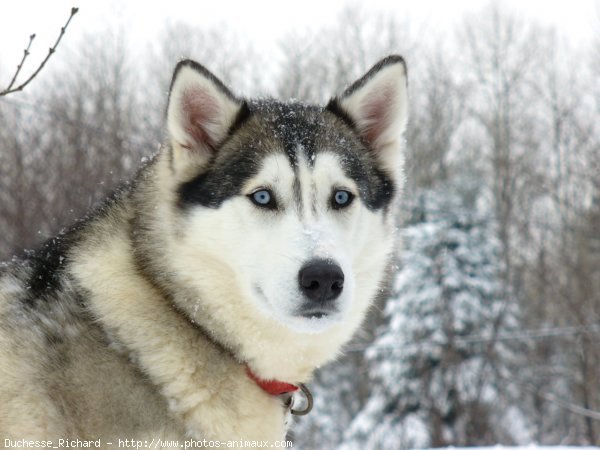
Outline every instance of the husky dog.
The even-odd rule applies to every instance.
[[[309,379],[315,368],[334,358],[357,329],[370,304],[384,285],[394,247],[394,209],[402,182],[402,135],[407,119],[407,85],[405,64],[400,56],[388,56],[325,107],[268,100],[245,100],[237,97],[207,69],[189,59],[178,64],[173,75],[167,111],[168,140],[164,148],[141,169],[133,181],[117,191],[95,213],[66,232],[46,242],[37,252],[3,265],[0,274],[0,440],[8,446],[16,440],[98,439],[102,446],[113,448],[117,440],[190,439],[277,441],[285,438],[288,409],[280,396]]]

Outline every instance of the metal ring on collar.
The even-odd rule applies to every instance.
[[[313,405],[313,398],[311,393],[307,386],[302,383],[299,383],[300,390],[302,391],[306,399],[306,408],[302,410],[293,409],[293,403],[291,406],[290,412],[294,415],[305,415],[309,413],[312,409]]]

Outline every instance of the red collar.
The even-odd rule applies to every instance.
[[[297,391],[299,387],[293,384],[288,383],[276,380],[265,380],[260,378],[255,374],[252,371],[248,365],[246,365],[246,373],[262,390],[271,395],[280,395]]]

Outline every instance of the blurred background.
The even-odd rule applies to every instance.
[[[55,55],[25,91],[0,97],[0,260],[32,248],[82,216],[160,147],[168,85],[175,62],[187,56],[201,62],[238,93],[324,103],[388,53],[404,54],[409,67],[410,121],[406,135],[406,185],[397,222],[405,245],[398,256],[393,291],[374,306],[363,329],[338,360],[319,370],[312,384],[316,410],[298,420],[293,435],[296,449],[387,449],[504,444],[600,445],[600,1],[545,2],[395,2],[375,1],[372,5],[318,2],[292,6],[255,2],[192,6],[176,0],[158,8],[139,2],[81,4]],[[9,84],[31,33],[39,32],[23,73],[36,68],[70,13],[70,2],[25,2],[3,6],[0,52],[0,90]]]

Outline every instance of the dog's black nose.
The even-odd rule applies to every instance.
[[[323,302],[336,299],[341,293],[343,289],[344,278],[344,274],[341,268],[336,264],[327,260],[314,260],[305,265],[299,272],[299,283],[301,291],[311,300],[321,302]]]

